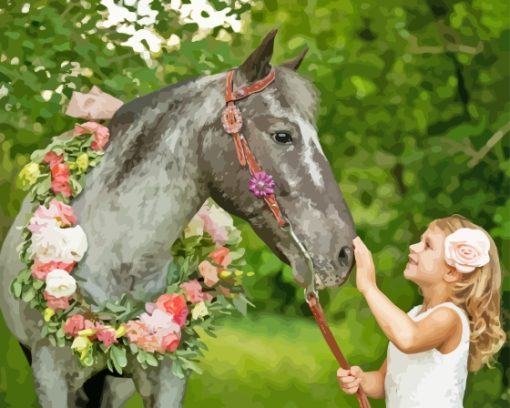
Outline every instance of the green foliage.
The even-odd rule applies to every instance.
[[[178,12],[163,9],[166,1],[152,3],[159,12],[154,28],[166,40],[173,34],[181,39],[180,49],[166,48],[152,55],[156,62],[151,68],[129,48],[119,45],[128,38],[112,29],[96,28],[104,7],[95,2],[32,1],[29,14],[20,12],[24,1],[10,1],[8,11],[0,12],[1,39],[0,89],[7,88],[8,94],[0,98],[0,237],[4,237],[24,197],[15,187],[15,177],[33,150],[47,145],[50,137],[70,129],[74,120],[61,114],[74,89],[88,91],[94,83],[125,102],[185,78],[219,72],[238,64],[269,30],[279,26],[274,61],[281,62],[295,56],[306,44],[310,49],[299,70],[321,90],[321,108],[318,123],[321,142],[356,223],[358,232],[374,254],[380,288],[405,312],[421,301],[415,286],[401,277],[409,245],[417,240],[432,219],[459,212],[485,228],[494,238],[500,253],[503,275],[502,312],[504,328],[509,329],[510,255],[510,214],[509,77],[510,31],[508,27],[509,4],[505,1],[390,1],[310,0],[297,9],[295,0],[268,0],[239,5],[232,13],[246,21],[243,35],[219,26],[199,41],[192,41],[198,26],[179,22]],[[328,360],[329,353],[309,354],[322,346],[322,339],[296,333],[280,348],[272,330],[265,334],[254,324],[232,337],[221,331],[216,344],[231,345],[240,339],[259,338],[259,347],[250,343],[239,353],[251,359],[244,370],[226,371],[224,355],[231,355],[231,348],[219,349],[209,364],[206,360],[203,379],[192,379],[185,406],[202,405],[206,394],[214,406],[234,406],[238,400],[249,406],[277,401],[277,406],[313,406],[325,395],[323,406],[356,406],[353,400],[344,400],[331,377],[336,367],[326,367],[330,381],[323,389],[313,369],[296,371],[303,377],[289,377],[298,368],[267,374],[272,381],[263,381],[273,361],[283,358],[309,368]],[[352,281],[341,288],[322,292],[321,300],[344,347],[349,361],[374,370],[385,354],[386,340]],[[245,284],[259,311],[295,316],[309,314],[300,289],[292,282],[291,273],[263,244],[240,220],[248,264],[257,275]],[[498,368],[469,375],[465,407],[503,407],[509,403],[510,348],[506,344],[500,355]],[[0,391],[0,406],[12,404],[19,386],[0,377],[0,384],[10,392]],[[2,363],[16,347],[11,338],[2,334]],[[21,375],[20,384],[29,383],[27,372],[11,361],[8,369]],[[20,391],[21,406],[31,406],[33,398]],[[213,8],[220,10],[231,2],[212,1]],[[59,89],[46,101],[41,91]],[[290,332],[297,322],[283,326]],[[247,404],[246,395],[254,396]]]

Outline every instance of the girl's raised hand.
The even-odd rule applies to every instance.
[[[352,366],[349,370],[345,370],[340,367],[337,371],[337,378],[341,389],[347,394],[355,394],[358,390],[364,373],[362,369],[358,366]]]
[[[376,286],[375,269],[371,252],[368,249],[360,238],[356,237],[353,241],[356,264],[356,285],[359,291],[363,293],[371,287]]]

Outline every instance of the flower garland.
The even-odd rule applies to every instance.
[[[69,204],[83,189],[86,172],[100,163],[110,135],[107,128],[95,122],[75,125],[74,130],[57,137],[45,149],[32,152],[31,161],[20,171],[19,178],[22,188],[29,191],[34,207],[33,215],[22,229],[22,241],[17,249],[25,266],[10,285],[11,293],[42,313],[43,317],[42,333],[53,345],[61,347],[68,345],[75,351],[84,367],[104,362],[109,370],[121,373],[128,362],[128,355],[135,356],[141,367],[156,366],[165,356],[173,360],[172,369],[174,374],[181,378],[192,371],[201,372],[196,363],[206,347],[200,338],[197,328],[214,337],[216,319],[236,309],[244,314],[249,303],[244,294],[242,280],[244,276],[253,276],[253,272],[244,273],[244,249],[239,247],[241,236],[230,215],[208,200],[190,222],[171,248],[173,259],[168,269],[166,291],[153,302],[143,302],[125,294],[119,299],[100,306],[88,304],[81,293],[72,272],[87,250],[87,238]]]

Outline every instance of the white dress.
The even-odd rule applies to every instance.
[[[468,360],[470,329],[468,317],[462,309],[450,302],[444,302],[416,316],[421,309],[421,305],[416,306],[407,313],[415,322],[424,318],[435,309],[439,307],[448,307],[455,311],[459,314],[462,324],[462,332],[460,344],[451,353],[443,354],[436,349],[427,350],[423,352],[407,354],[400,351],[393,343],[389,342],[387,354],[387,371],[385,379],[385,399],[387,408],[462,408],[468,370]]]

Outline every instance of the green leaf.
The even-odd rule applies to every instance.
[[[17,298],[19,299],[21,295],[22,289],[22,284],[16,279],[12,281],[10,289],[11,293],[12,294]]]
[[[158,366],[158,361],[154,356],[152,353],[146,353],[146,361],[148,365],[156,367]]]
[[[71,176],[69,179],[74,197],[78,196],[81,192],[83,189],[82,185],[78,182],[75,177]]]
[[[21,297],[24,302],[30,302],[34,297],[36,293],[33,287],[29,287],[23,292]]]
[[[122,368],[124,368],[127,364],[126,350],[125,349],[115,345],[110,346],[110,356],[117,372],[122,375]]]
[[[181,364],[179,364],[178,360],[174,360],[171,365],[171,370],[174,375],[178,378],[184,378],[185,376],[184,372],[182,368]]]

